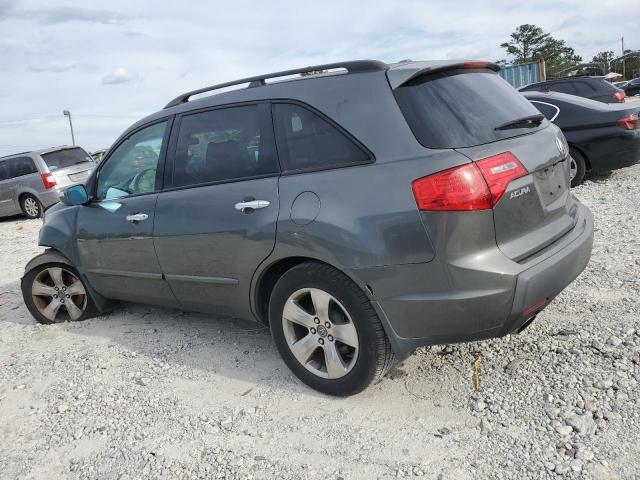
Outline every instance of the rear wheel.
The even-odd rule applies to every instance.
[[[30,312],[39,323],[48,324],[69,321],[80,321],[95,315],[96,309],[79,275],[70,265],[55,263],[50,263],[37,266],[26,274],[22,281],[22,292],[25,303]]]
[[[20,203],[23,213],[29,218],[37,218],[41,217],[43,209],[42,205],[37,198],[29,194],[25,194],[21,199]]]
[[[584,179],[586,171],[586,162],[582,154],[578,151],[571,147],[570,152],[570,173],[571,187],[575,187],[581,184]]]
[[[381,323],[368,298],[357,285],[342,273],[326,265],[308,262],[299,265],[286,272],[277,282],[270,298],[269,311],[270,327],[277,347],[284,361],[297,377],[309,386],[326,394],[342,396],[356,394],[385,375],[395,358]]]

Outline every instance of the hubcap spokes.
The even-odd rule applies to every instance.
[[[35,201],[31,198],[27,198],[24,203],[25,207],[25,209],[30,216],[36,216],[38,213],[38,207]]]
[[[87,304],[86,290],[78,278],[69,270],[59,267],[50,267],[41,271],[35,278],[32,284],[32,297],[35,305],[39,312],[51,322],[58,322],[66,320],[76,320],[82,316]]]
[[[287,343],[296,359],[308,370],[315,374],[324,378],[334,379],[342,377],[348,373],[356,363],[359,345],[357,332],[350,316],[342,304],[330,294],[322,290],[314,288],[306,288],[294,292],[286,302],[283,311],[283,329]]]
[[[577,165],[574,159],[572,157],[570,160],[570,180],[572,180],[575,178],[577,171]]]

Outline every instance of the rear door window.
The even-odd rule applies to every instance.
[[[7,160],[9,171],[10,177],[18,177],[32,174],[39,172],[32,158],[28,157],[18,157]]]
[[[395,90],[394,95],[408,123],[419,142],[427,148],[461,148],[484,144],[527,133],[541,127],[516,128],[496,131],[496,127],[515,120],[539,114],[537,110],[517,91],[493,71],[484,69],[458,69],[439,73],[419,76]]]
[[[556,120],[555,119],[561,110],[554,105],[547,103],[532,100],[531,103],[550,121]]]
[[[576,89],[573,82],[559,82],[557,83],[553,83],[549,85],[549,90],[561,93],[576,95],[577,93]]]
[[[364,163],[371,161],[371,156],[353,140],[329,122],[310,110],[299,105],[286,103],[279,103],[274,105],[274,116],[276,127],[279,157],[285,171],[303,171],[338,167]]]
[[[58,169],[66,168],[78,164],[80,164],[92,161],[92,159],[88,153],[81,148],[70,148],[47,153],[41,155],[47,165],[52,172]]]
[[[587,82],[582,81],[578,81],[574,83],[577,94],[580,96],[589,97],[595,94],[596,90],[593,85],[592,85]]]
[[[177,187],[208,183],[228,181],[277,173],[278,168],[273,141],[273,128],[270,121],[268,104],[248,105],[224,108],[186,115],[181,117],[174,163],[173,186]]]
[[[6,161],[0,161],[0,181],[6,180],[10,178],[9,173],[8,165]]]

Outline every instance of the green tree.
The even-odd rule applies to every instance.
[[[549,33],[545,33],[542,28],[529,24],[524,24],[517,27],[510,37],[510,41],[502,43],[501,47],[505,49],[508,55],[512,56],[514,64],[527,63],[544,59],[548,78],[553,78],[558,72],[564,69],[582,62],[582,57],[576,54],[574,49],[566,45],[565,41],[553,38]]]

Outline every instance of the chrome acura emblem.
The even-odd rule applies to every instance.
[[[556,137],[556,144],[560,153],[564,156],[567,154],[567,150],[565,145],[563,141],[558,137]]]

